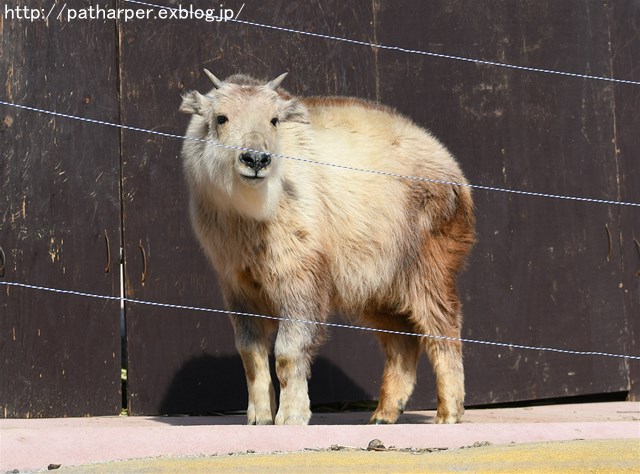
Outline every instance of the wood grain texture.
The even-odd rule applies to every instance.
[[[209,90],[212,86],[202,71],[205,67],[221,78],[237,72],[247,72],[267,80],[289,70],[285,87],[296,94],[340,94],[374,98],[375,78],[372,53],[360,47],[231,23],[223,24],[200,22],[150,21],[125,24],[121,30],[122,113],[124,122],[175,134],[184,134],[188,117],[177,113],[181,93],[187,89]],[[188,200],[179,154],[182,143],[176,140],[125,132],[123,136],[123,174],[125,251],[127,295],[138,298],[216,308],[223,306],[214,275],[192,232],[187,210]],[[168,310],[128,305],[127,317],[129,409],[135,414],[176,413],[207,413],[221,410],[246,408],[246,389],[241,363],[235,351],[231,326],[225,315]],[[247,3],[241,19],[277,25],[282,25],[369,41],[372,17],[370,2],[323,1],[313,3],[269,1]],[[357,361],[379,356],[375,347],[352,359],[343,357],[343,350],[351,347],[355,335],[336,335],[332,344],[324,349],[312,382],[312,393],[316,402],[370,398],[377,395],[376,382],[364,377],[355,381],[349,380],[363,368]],[[140,245],[145,249],[148,265],[147,281],[142,285],[140,276],[142,267]],[[241,1],[224,5],[229,8],[239,8]]]
[[[106,274],[107,255],[105,233],[109,237],[112,255],[117,256],[120,244],[119,179],[119,151],[117,130],[3,106],[0,111],[0,244],[6,256],[5,280],[111,295],[119,293],[117,257]],[[121,408],[119,308],[117,303],[49,294],[30,290],[4,287],[0,295],[0,417],[54,417],[117,414]],[[12,21],[5,19],[2,24],[0,71],[1,96],[4,100],[76,115],[114,121],[118,118],[113,24]],[[47,8],[47,2],[36,1],[29,6]]]
[[[617,198],[619,174],[613,142],[614,132],[614,87],[605,83],[531,73],[367,48],[238,25],[192,25],[168,24],[152,40],[176,62],[170,66],[151,53],[144,33],[154,25],[138,25],[125,31],[123,45],[124,96],[137,98],[123,108],[148,126],[157,117],[175,117],[163,98],[184,88],[208,89],[200,68],[207,67],[220,76],[239,71],[270,77],[289,69],[288,88],[296,94],[345,94],[374,99],[395,107],[435,133],[458,157],[471,182],[495,186],[608,199]],[[620,243],[614,238],[622,220],[617,207],[533,198],[476,191],[480,240],[461,283],[466,307],[465,337],[583,350],[619,351],[630,341],[621,290]],[[306,30],[436,52],[597,75],[611,74],[610,5],[548,2],[413,2],[409,5],[378,1],[354,10],[328,2],[310,6],[272,2],[246,9],[245,19]],[[623,361],[491,348],[468,344],[466,350],[468,404],[478,404],[628,390],[627,365]],[[151,311],[129,313],[129,345],[143,344],[147,356],[138,367],[158,382],[158,390],[148,390],[139,413],[156,413],[159,399],[176,371],[212,354],[222,360],[235,358],[229,326],[214,316],[168,315],[159,328]],[[220,308],[213,276],[192,241],[184,207],[173,211],[171,219],[156,217],[165,233],[137,228],[134,220],[127,224],[126,234],[135,231],[126,255],[135,272],[138,239],[148,239],[163,258],[151,258],[156,288],[137,286],[136,276],[129,277],[131,295],[175,294],[177,299]],[[313,403],[376,398],[383,362],[370,335],[334,329],[311,379]],[[142,195],[125,204],[142,212],[163,212],[187,201],[183,185],[174,178],[179,174],[179,143],[162,140],[162,156],[135,158],[151,165],[131,177],[132,188],[159,190],[146,205]],[[411,405],[414,409],[435,406],[433,380],[425,361]],[[244,400],[222,386],[209,400],[223,399],[217,406],[243,408]],[[210,364],[235,388],[243,384],[234,364]],[[177,335],[178,355],[167,359],[168,335]],[[167,272],[176,272],[176,261],[188,272],[166,281]],[[181,132],[180,122],[171,121],[163,130]],[[155,174],[172,177],[154,188]],[[136,144],[149,138],[137,137],[131,148],[144,150]],[[191,336],[185,325],[198,329]],[[143,105],[155,104],[146,114]],[[610,253],[608,232],[613,234]],[[133,407],[138,391],[132,390]],[[165,288],[173,280],[177,288]]]
[[[618,167],[620,176],[619,185],[620,198],[625,201],[640,202],[640,129],[640,89],[636,87],[616,87],[613,92],[614,97],[613,106],[615,117],[615,129],[614,142]],[[628,335],[622,347],[629,354],[640,355],[640,208],[622,208],[620,212],[620,229],[619,233],[621,268],[621,287],[625,300],[624,312],[627,325],[625,329]],[[611,56],[612,75],[638,81],[640,73],[640,1],[615,3],[610,14]],[[630,387],[629,400],[640,400],[640,361],[628,361]]]
[[[182,91],[211,87],[201,69],[208,68],[221,78],[239,71],[270,79],[288,70],[285,88],[299,95],[353,95],[393,106],[439,137],[455,155],[472,183],[508,188],[638,202],[640,186],[638,163],[640,94],[634,86],[535,73],[395,52],[233,23],[167,20],[121,22],[80,21],[75,23],[10,21],[0,17],[0,97],[4,100],[176,134],[184,133],[188,118],[177,112]],[[76,122],[4,107],[0,108],[0,245],[7,258],[3,279],[117,296],[118,292],[117,258],[123,235],[127,297],[213,308],[223,307],[215,278],[191,232],[178,140]],[[640,354],[640,253],[637,209],[477,191],[475,195],[479,241],[460,283],[465,315],[464,337],[561,348]],[[570,72],[638,80],[640,13],[637,0],[602,2],[512,0],[401,2],[378,0],[298,2],[273,0],[246,3],[240,19],[382,44]],[[0,403],[5,417],[113,414],[120,410],[120,310],[118,304],[5,288],[0,293]],[[246,388],[229,321],[224,316],[127,304],[128,400],[132,414],[204,413],[246,408]],[[507,349],[466,344],[467,405],[630,390],[632,399],[640,396],[640,363]],[[335,328],[313,367],[310,389],[312,404],[376,399],[384,361],[371,334]],[[436,390],[426,360],[421,361],[418,385],[408,408],[434,408]],[[107,232],[113,264],[105,274]],[[134,4],[111,0],[103,6],[137,8]],[[33,7],[49,9],[47,2],[36,0]],[[235,10],[244,2],[224,3]]]
[[[458,158],[472,183],[507,188],[606,199],[618,198],[618,173],[614,139],[613,86],[606,83],[488,66],[464,62],[388,53],[380,53],[381,101],[390,102],[432,130]],[[478,242],[467,272],[461,279],[465,304],[464,336],[471,338],[569,349],[620,352],[629,341],[621,292],[620,247],[616,240],[609,255],[607,227],[614,237],[621,223],[618,207],[521,196],[476,190],[474,194],[478,216]],[[594,75],[611,76],[608,5],[592,2],[463,2],[435,1],[408,8],[386,2],[378,35],[382,42],[453,55]],[[539,352],[493,348],[466,344],[467,404],[480,404],[627,390],[626,365],[622,360],[568,356]],[[412,407],[432,404],[429,378],[419,384]]]

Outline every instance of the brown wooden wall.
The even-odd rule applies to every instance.
[[[3,280],[116,296],[119,291],[120,204],[119,184],[120,166],[118,129],[92,126],[68,119],[2,106],[0,110],[0,245],[6,258]],[[119,306],[117,302],[68,297],[24,289],[1,287],[0,292],[0,404],[4,417],[82,416],[92,414],[117,414],[121,408]],[[114,24],[81,22],[75,23],[14,21],[0,17],[0,95],[3,101],[27,105],[69,114],[115,122],[119,121]],[[50,9],[50,2],[38,1],[29,2],[29,7]],[[9,6],[26,5],[20,2],[7,2]]]
[[[429,129],[449,147],[473,184],[640,203],[639,135],[640,86],[530,72],[368,47],[236,23],[165,20],[119,22],[10,22],[1,18],[0,83],[6,85],[2,100],[174,134],[183,134],[189,117],[177,113],[182,90],[209,88],[204,66],[220,77],[241,71],[269,79],[289,70],[285,86],[295,94],[339,94],[363,97],[391,105]],[[85,123],[0,105],[0,245],[7,259],[3,280],[113,295],[119,295],[118,252],[123,243],[125,296],[136,299],[215,308],[223,307],[214,276],[191,233],[179,154],[181,140]],[[640,355],[640,209],[475,190],[479,240],[461,284],[465,315],[464,338]],[[639,81],[640,7],[637,1],[604,2],[460,0],[317,2],[247,1],[240,19],[381,44],[508,63]],[[0,400],[5,417],[116,414],[120,408],[120,303],[0,286]],[[132,414],[207,413],[246,407],[246,392],[241,363],[234,350],[231,329],[224,315],[126,304],[127,402]],[[619,359],[567,355],[466,344],[467,404],[479,404],[625,391],[640,395],[640,364]],[[313,368],[310,386],[312,404],[376,399],[383,360],[371,335],[348,329],[333,329]],[[434,380],[425,358],[411,407],[430,408],[435,404]],[[112,6],[136,8],[132,3],[111,1]],[[237,9],[243,2],[230,2],[224,6]],[[193,0],[194,7],[210,4]]]

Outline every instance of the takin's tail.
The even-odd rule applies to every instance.
[[[451,268],[457,273],[465,266],[468,255],[476,240],[475,225],[476,223],[471,189],[467,186],[453,185],[453,190],[457,198],[457,206],[453,217],[443,225],[441,235],[447,236],[447,252],[453,259]]]

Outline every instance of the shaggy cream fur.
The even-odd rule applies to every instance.
[[[215,87],[205,95],[192,91],[184,96],[181,111],[193,114],[186,135],[208,141],[185,140],[183,150],[184,168],[190,190],[192,223],[203,248],[215,268],[229,309],[262,313],[312,321],[325,321],[333,309],[360,318],[377,327],[457,337],[461,336],[461,312],[455,281],[475,240],[473,206],[469,187],[387,177],[282,158],[278,155],[464,184],[466,180],[454,158],[432,135],[392,109],[355,98],[336,97],[298,98],[279,88],[284,75],[267,84],[241,74],[221,81],[207,71]],[[312,357],[323,336],[317,325],[232,317],[237,347],[244,364],[249,392],[248,423],[305,424],[311,417],[307,385]],[[379,404],[370,421],[377,423],[395,423],[414,388],[418,355],[425,347],[436,374],[439,424],[457,422],[463,414],[464,384],[460,342],[383,334],[378,336],[387,358]],[[216,145],[243,147],[272,155],[269,165],[256,170],[240,158],[245,151]],[[267,363],[274,333],[276,369],[281,389],[278,411]]]

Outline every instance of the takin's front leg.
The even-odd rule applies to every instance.
[[[310,374],[310,367],[315,350],[324,331],[317,324],[281,320],[275,344],[276,372],[280,383],[280,391],[279,406],[275,421],[276,425],[307,425],[311,417],[310,402],[308,391],[308,381]],[[298,319],[302,317],[289,316]],[[296,312],[295,314],[306,314]],[[311,307],[306,310],[311,311]]]
[[[275,327],[274,322],[243,316],[231,316],[235,333],[236,347],[242,359],[246,377],[248,393],[247,424],[252,425],[270,425],[274,423],[274,419],[276,407],[275,396],[269,365],[269,336]]]

